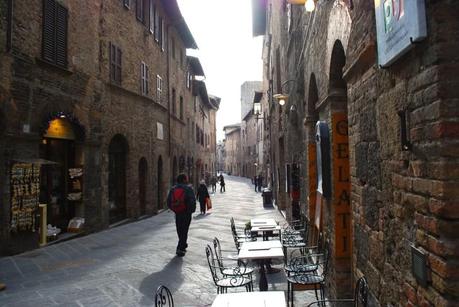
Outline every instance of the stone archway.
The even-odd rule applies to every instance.
[[[343,71],[346,61],[346,57],[344,48],[340,40],[335,40],[331,54],[328,90],[328,103],[331,117],[329,121],[331,133],[331,162],[332,170],[331,174],[332,182],[331,192],[332,192],[329,216],[329,220],[332,227],[330,234],[334,243],[332,250],[332,264],[334,271],[330,279],[332,281],[332,290],[336,296],[340,297],[350,294],[352,290],[350,286],[351,284],[352,254],[352,225],[350,195],[351,191],[350,176],[350,167],[348,129],[347,96],[347,86],[346,82],[343,78]],[[338,278],[341,282],[337,282]]]

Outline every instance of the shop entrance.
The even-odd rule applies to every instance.
[[[40,148],[40,158],[50,161],[55,162],[55,164],[48,164],[43,166],[41,175],[40,202],[48,204],[47,217],[47,223],[59,228],[62,232],[66,231],[69,221],[76,216],[78,210],[81,214],[82,188],[82,184],[81,179],[83,174],[83,170],[81,166],[82,158],[82,152],[78,148],[75,141],[75,133],[71,123],[62,115],[62,117],[51,120],[45,133]],[[74,172],[78,169],[78,175]]]
[[[158,159],[157,172],[157,200],[158,210],[163,209],[162,196],[161,194],[163,189],[162,190],[163,172],[163,165],[162,158],[160,155]]]
[[[139,164],[139,212],[140,216],[142,216],[146,214],[146,192],[147,178],[147,174],[148,166],[146,158],[144,158],[144,157],[140,159]]]
[[[126,168],[128,145],[124,136],[120,135],[115,135],[111,141],[109,147],[109,214],[109,218],[110,224],[120,221],[126,218]]]

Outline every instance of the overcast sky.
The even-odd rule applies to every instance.
[[[245,81],[262,80],[262,37],[252,38],[252,18],[251,1],[247,0],[178,0],[181,11],[198,45],[199,49],[195,51],[188,51],[188,54],[199,57],[206,76],[206,83],[209,94],[222,98],[220,108],[217,114],[217,140],[224,139],[223,126],[240,122],[240,86]]]

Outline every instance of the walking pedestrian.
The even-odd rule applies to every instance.
[[[260,193],[263,185],[263,178],[261,174],[260,174],[257,179],[258,190]]]
[[[177,178],[177,184],[171,188],[168,195],[167,202],[168,207],[175,213],[176,228],[178,237],[178,243],[176,251],[176,256],[183,257],[185,254],[188,246],[187,242],[189,226],[191,222],[192,214],[196,209],[196,201],[193,189],[188,184],[188,179],[186,174],[180,174]]]
[[[223,175],[221,173],[220,178],[220,190],[221,194],[222,192],[226,192],[225,185],[225,183]]]
[[[201,180],[198,189],[196,197],[199,201],[201,214],[205,214],[206,212],[206,199],[210,197],[208,191],[207,187],[205,183],[205,180]]]
[[[255,175],[252,180],[255,187],[255,192],[257,192],[257,188],[258,180],[257,176]]]
[[[216,191],[217,178],[215,175],[211,177],[211,183],[212,189],[212,193],[215,193]]]

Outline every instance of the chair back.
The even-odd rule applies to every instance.
[[[174,307],[174,303],[172,295],[170,291],[166,286],[162,285],[160,285],[157,289],[155,295],[155,307]]]
[[[212,276],[214,282],[217,286],[217,283],[220,279],[218,274],[218,270],[217,269],[219,268],[218,261],[215,259],[214,254],[210,245],[207,245],[205,249],[206,253],[207,260]]]
[[[223,263],[223,259],[222,255],[220,242],[218,238],[216,236],[213,240],[214,250],[215,254],[218,264],[220,267],[224,267]]]
[[[368,294],[369,290],[367,281],[365,277],[362,277],[357,280],[355,289],[354,298],[355,302],[354,306],[357,307],[367,307],[368,305]]]

